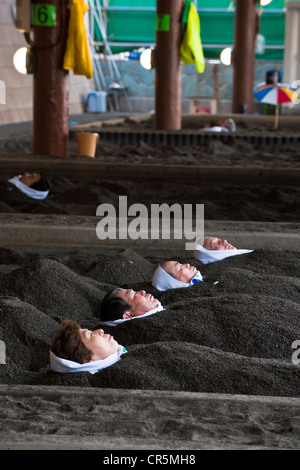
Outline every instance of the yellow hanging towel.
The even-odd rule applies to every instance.
[[[180,49],[181,56],[183,61],[184,65],[195,63],[196,69],[198,73],[203,73],[205,68],[205,62],[201,40],[200,35],[200,21],[198,13],[195,7],[193,2],[189,2],[190,5],[188,14],[186,27]]]
[[[73,70],[74,74],[79,75],[85,75],[89,80],[93,75],[93,68],[85,30],[84,19],[84,14],[89,9],[85,4],[83,0],[72,0],[72,5],[69,6],[70,10],[70,15],[67,41],[63,67],[66,70]]]

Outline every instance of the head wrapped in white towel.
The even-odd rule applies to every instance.
[[[12,184],[18,188],[21,192],[25,194],[29,197],[33,199],[39,200],[43,200],[48,196],[49,192],[49,190],[45,190],[45,191],[38,190],[26,185],[19,180],[23,176],[21,175],[17,176],[15,176],[15,177],[8,180],[8,182]]]
[[[254,250],[240,249],[235,248],[229,249],[217,249],[213,250],[204,248],[200,243],[196,243],[196,248],[194,252],[194,257],[198,260],[203,264],[207,264],[218,261],[222,260],[229,257],[240,255],[252,252]]]
[[[152,279],[152,286],[156,288],[161,291],[164,291],[170,289],[182,288],[191,286],[203,280],[201,273],[198,270],[196,274],[189,283],[185,283],[175,278],[168,273],[159,265],[156,270]]]
[[[99,371],[112,365],[120,360],[121,355],[127,352],[127,351],[123,346],[119,345],[117,351],[106,358],[102,360],[98,360],[92,361],[85,363],[79,363],[69,360],[58,357],[50,350],[50,366],[53,371],[64,373],[71,372],[90,372],[92,375]]]
[[[234,120],[232,119],[227,119],[223,120],[220,120],[215,123],[211,123],[210,127],[204,127],[205,132],[209,131],[218,132],[235,132],[236,130],[236,124]]]
[[[129,318],[122,318],[114,320],[102,321],[100,323],[101,325],[112,326],[117,326],[117,325],[125,322],[126,321],[132,320],[136,318],[143,318],[149,316],[165,309],[159,301],[158,302],[158,306],[155,308],[144,313],[144,314],[137,316],[133,316]]]

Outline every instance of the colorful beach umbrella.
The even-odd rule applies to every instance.
[[[271,84],[261,83],[255,88],[254,93],[256,97],[260,102],[270,104],[275,106],[275,127],[278,128],[278,116],[279,106],[284,103],[293,102],[294,99],[298,97],[298,95],[294,93],[296,89],[292,87],[288,84],[277,82],[279,83]]]

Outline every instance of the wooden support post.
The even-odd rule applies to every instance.
[[[66,46],[68,19],[68,0],[47,0],[47,5],[51,5],[55,6],[56,12],[56,26],[41,25],[33,27],[34,76],[33,81],[33,154],[40,155],[44,155],[67,156],[69,125],[68,127],[69,115],[69,79],[68,72],[63,69],[63,60]],[[40,21],[45,20],[45,10],[40,10]]]
[[[233,85],[232,108],[233,113],[253,113],[253,99],[255,56],[256,17],[256,0],[236,0],[235,18],[234,27],[234,40],[233,63]]]
[[[181,42],[181,22],[183,10],[183,0],[157,0],[156,15],[156,53],[155,57],[156,65],[155,90],[155,128],[165,130],[177,130],[181,129],[181,100],[182,92],[181,88],[182,84],[181,71],[180,46]]]

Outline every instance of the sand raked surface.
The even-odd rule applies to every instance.
[[[178,289],[162,293],[151,287],[150,280],[157,265],[169,256],[149,258],[132,250],[121,250],[112,256],[74,251],[46,254],[19,252],[13,249],[0,248],[0,337],[6,343],[6,364],[0,367],[2,417],[4,442],[35,444],[40,433],[40,444],[57,446],[62,438],[69,446],[72,436],[81,436],[82,442],[99,445],[98,437],[109,449],[113,444],[108,440],[113,436],[124,449],[148,445],[181,448],[299,448],[299,414],[300,366],[292,362],[293,342],[299,340],[300,252],[258,248],[252,253],[204,266],[190,256],[178,259],[198,266],[204,277],[204,282],[187,289]],[[52,193],[45,202],[20,201],[14,205],[1,200],[1,213],[54,214],[94,216],[97,205],[107,201],[117,206],[119,194],[128,195],[128,203],[141,202],[149,206],[153,202],[205,203],[205,217],[212,220],[227,220],[299,223],[300,194],[298,185],[278,184],[203,184],[165,181],[164,185],[153,179],[140,182],[123,179],[116,180],[102,176],[83,182],[80,178],[52,175]],[[81,326],[93,329],[99,327],[99,306],[104,295],[115,286],[145,289],[157,297],[165,307],[164,311],[147,318],[132,320],[116,327],[104,328],[129,351],[117,364],[98,373],[58,374],[49,369],[49,345],[60,321],[67,318],[77,321]],[[119,158],[131,162],[165,161],[169,163],[251,165],[298,168],[300,162],[297,147],[259,149],[244,143],[234,147],[220,142],[212,142],[200,149],[155,149],[144,144],[122,148],[106,143],[99,145],[96,158],[112,162]],[[119,427],[98,429],[87,419],[92,410],[102,421],[104,403],[108,410],[108,418],[117,411]],[[26,150],[26,141],[22,138],[13,145],[1,142],[8,154]],[[124,417],[128,413],[136,416],[136,406],[140,407],[139,418],[128,423]],[[149,425],[141,429],[140,419],[148,419]],[[124,430],[130,428],[128,440],[124,439]],[[160,395],[154,407],[153,392]],[[184,411],[178,416],[179,401]],[[34,417],[35,412],[40,420],[40,428]],[[76,415],[81,426],[74,424]],[[80,391],[86,391],[87,402]],[[2,180],[11,175],[1,174]],[[98,399],[93,390],[99,390]],[[69,426],[63,427],[66,418]],[[42,412],[37,412],[37,402]]]
[[[2,376],[2,383],[21,384],[70,385],[111,388],[167,390],[295,397],[299,395],[300,368],[292,364],[292,343],[298,339],[299,323],[299,279],[300,257],[298,253],[262,250],[201,267],[204,282],[190,288],[160,292],[151,287],[150,280],[159,260],[147,259],[130,250],[123,251],[113,257],[71,254],[60,258],[34,254],[23,254],[3,249],[1,255],[1,335],[7,347],[7,365]],[[132,320],[116,327],[104,327],[111,335],[130,351],[117,364],[93,376],[86,373],[61,375],[49,371],[48,357],[50,341],[62,319],[72,319],[91,330],[99,327],[99,306],[104,295],[114,286],[131,287],[136,290],[143,289],[154,294],[167,309],[148,318]]]
[[[199,266],[205,281],[189,288],[160,292],[151,287],[150,279],[161,258],[146,258],[128,249],[113,256],[81,254],[73,251],[56,257],[1,249],[1,263],[0,334],[6,345],[6,366],[1,365],[2,403],[3,443],[38,446],[36,437],[47,448],[71,445],[70,440],[81,436],[80,442],[102,448],[112,448],[108,437],[115,436],[115,445],[125,448],[210,448],[297,448],[299,441],[299,406],[300,366],[292,362],[293,342],[299,339],[299,289],[300,253],[275,250],[256,250],[252,253],[204,266],[192,259],[187,260]],[[49,345],[60,321],[69,318],[90,329],[99,328],[99,306],[104,294],[114,286],[130,287],[149,291],[161,301],[166,310],[147,318],[132,320],[116,327],[104,327],[128,352],[118,363],[93,375],[88,373],[62,374],[51,371],[49,367]],[[127,442],[123,433],[127,414],[132,420]],[[99,423],[106,422],[105,428],[96,426],[90,418],[95,410]],[[140,420],[143,416],[150,424],[141,433]],[[162,432],[162,441],[155,440]],[[178,415],[179,402],[182,413]]]
[[[205,207],[205,218],[211,220],[229,220],[275,222],[300,221],[300,192],[295,173],[300,167],[299,143],[256,145],[237,139],[226,142],[211,139],[198,146],[168,146],[160,144],[149,144],[142,141],[136,144],[121,145],[100,139],[97,146],[94,162],[112,166],[116,164],[115,174],[106,175],[104,170],[86,178],[80,173],[69,175],[55,170],[55,159],[50,167],[51,192],[46,201],[37,202],[22,198],[18,201],[0,200],[0,213],[33,213],[95,216],[97,206],[102,203],[110,203],[117,207],[119,194],[127,196],[129,205],[139,202],[148,206],[153,203],[203,203]],[[237,120],[237,133],[256,135],[299,135],[297,121],[282,117],[279,128],[275,133],[272,118],[263,124],[245,120]],[[25,135],[21,131],[13,133],[8,131],[0,140],[0,154],[8,156],[14,161],[14,155],[23,154],[25,163],[32,150],[32,133],[27,130]],[[202,177],[200,181],[178,172],[179,180],[172,179],[172,168],[178,166],[188,168],[199,167],[208,168],[226,168],[221,176],[215,179]],[[122,120],[115,125],[108,122],[99,122],[98,128],[138,130],[151,128],[153,124],[151,118],[140,121],[131,118]],[[76,157],[77,144],[74,136],[69,140],[68,155],[65,160],[72,170],[72,161],[92,162],[89,157]],[[183,121],[183,132],[188,128],[194,132],[202,132],[203,119],[199,122],[195,119]],[[118,170],[118,164],[145,169],[138,178],[130,179],[130,170],[123,173]],[[16,174],[13,168],[9,172],[1,171],[0,184]],[[158,167],[156,176],[152,172],[150,176],[146,170],[157,165],[165,165],[165,173]],[[95,122],[84,126],[83,131],[95,130]],[[239,169],[248,170],[247,176],[240,177]],[[230,168],[237,173],[230,174]],[[264,177],[260,175],[259,170],[263,171]],[[290,171],[289,178],[285,171]]]

